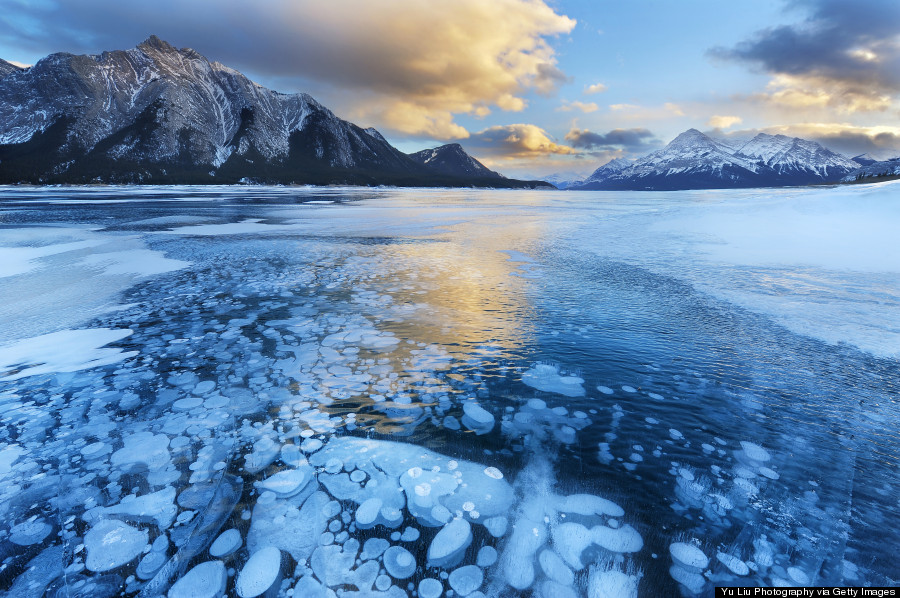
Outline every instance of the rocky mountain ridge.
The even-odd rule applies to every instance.
[[[420,164],[427,166],[447,175],[479,177],[505,179],[503,175],[487,168],[480,162],[465,152],[461,145],[457,143],[451,143],[434,148],[408,154],[411,159]]]
[[[424,166],[390,145],[376,129],[364,129],[341,119],[307,94],[282,94],[258,85],[237,71],[205,57],[190,48],[178,49],[153,35],[135,48],[92,55],[52,54],[26,70],[15,67],[0,77],[0,183],[76,183],[99,182],[140,183],[235,183],[241,181],[308,184],[329,184],[533,187],[540,184],[493,177],[452,175]]]
[[[861,165],[812,141],[780,135],[759,134],[749,141],[738,146],[730,146],[716,140],[695,129],[689,129],[678,136],[664,148],[630,162],[618,159],[601,166],[582,183],[572,189],[663,190],[784,186],[836,182]]]

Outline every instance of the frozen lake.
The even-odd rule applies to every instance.
[[[202,596],[565,597],[712,595],[714,585],[890,585],[900,583],[900,361],[900,182],[837,188],[650,193],[278,188],[1,188],[0,202],[0,592],[12,597]]]

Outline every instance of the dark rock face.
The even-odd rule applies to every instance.
[[[0,59],[0,79],[4,78],[7,75],[18,72],[25,70],[21,68],[4,60]]]
[[[4,63],[0,64],[0,183],[74,183],[97,182],[152,183],[233,183],[245,180],[275,183],[485,186],[479,174],[476,178],[437,172],[418,163],[390,145],[375,129],[364,129],[341,119],[306,94],[282,94],[259,86],[237,71],[210,60],[189,48],[177,49],[153,35],[133,49],[92,55],[52,54],[26,70]],[[504,179],[500,186],[527,187],[535,184]]]
[[[466,152],[459,143],[443,145],[432,149],[423,150],[409,155],[412,160],[443,174],[454,176],[479,177],[503,179],[503,175],[489,169]]]

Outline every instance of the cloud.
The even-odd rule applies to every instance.
[[[453,123],[453,114],[482,114],[491,107],[513,111],[524,109],[528,92],[549,94],[569,78],[558,68],[550,39],[573,30],[575,21],[556,12],[542,0],[457,0],[448,3],[429,0],[330,0],[268,0],[251,6],[240,0],[210,0],[186,3],[179,0],[160,0],[144,4],[115,0],[49,1],[21,4],[0,16],[0,41],[32,50],[86,52],[131,47],[153,32],[173,44],[191,46],[210,58],[263,77],[311,83],[332,91],[350,111],[400,132],[444,138],[464,136],[461,128]]]
[[[497,158],[513,159],[530,158],[553,155],[573,155],[578,153],[574,148],[558,144],[550,138],[545,130],[532,124],[512,124],[490,127],[476,133],[472,133],[466,142],[466,147],[471,148],[473,153],[477,155],[485,154]]]
[[[613,104],[609,106],[611,110],[618,113],[616,117],[623,120],[643,122],[650,120],[661,120],[685,116],[681,106],[667,101],[663,106],[651,107],[623,103],[619,104]]]
[[[735,116],[726,116],[714,115],[708,120],[707,125],[716,129],[726,129],[742,122],[742,118]]]
[[[632,152],[644,151],[653,145],[656,140],[654,135],[651,131],[642,128],[626,129],[615,129],[603,134],[595,133],[585,129],[581,130],[573,128],[566,134],[565,139],[573,147],[588,150],[610,150],[621,149]]]
[[[599,106],[595,102],[586,103],[579,101],[564,101],[563,105],[559,106],[556,111],[568,112],[569,111],[578,110],[585,113],[590,113],[599,110]]]
[[[895,0],[858,0],[852,3],[841,0],[793,0],[791,4],[807,12],[808,16],[802,23],[767,28],[731,48],[712,48],[709,53],[717,58],[749,64],[756,69],[774,76],[770,89],[761,99],[786,106],[800,108],[824,106],[848,112],[883,110],[888,108],[900,90],[900,6]]]
[[[592,94],[601,93],[607,91],[608,87],[601,83],[596,83],[586,87],[584,91],[585,94]]]

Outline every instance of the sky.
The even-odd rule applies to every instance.
[[[735,143],[763,131],[810,138],[849,156],[865,153],[881,159],[900,155],[900,2],[893,0],[555,0],[187,0],[0,0],[0,58],[27,66],[54,52],[97,54],[105,50],[133,48],[152,33],[178,47],[190,47],[279,92],[307,92],[344,119],[380,130],[390,142],[406,153],[455,141],[486,165],[509,176],[536,178],[559,172],[585,175],[612,158],[633,158],[662,147],[680,132],[692,127]]]

